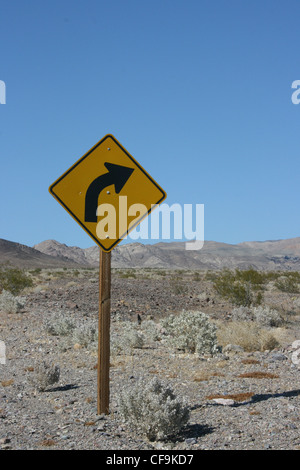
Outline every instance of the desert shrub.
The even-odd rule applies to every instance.
[[[113,333],[110,338],[110,352],[113,357],[120,355],[125,354],[130,351],[129,349],[122,339],[122,336],[119,336]]]
[[[188,422],[190,415],[189,407],[179,398],[175,394],[170,386],[162,384],[156,377],[146,384],[144,380],[139,381],[128,390],[122,391],[118,397],[119,412],[126,423],[134,430],[146,436],[151,441],[166,439],[170,436],[177,434]]]
[[[220,345],[224,347],[228,344],[234,344],[242,347],[247,352],[271,350],[279,346],[278,342],[269,329],[263,329],[260,325],[255,322],[245,321],[233,321],[228,323],[220,325],[217,331],[218,340]]]
[[[16,268],[5,266],[0,266],[0,291],[4,290],[8,291],[14,295],[17,295],[23,290],[27,287],[32,287],[33,283],[32,279],[28,276],[26,274],[23,270]]]
[[[136,277],[136,272],[135,274],[134,270],[128,270],[124,272],[121,272],[120,277],[121,278],[128,279],[126,278],[131,278],[135,279]]]
[[[252,308],[255,320],[257,323],[263,326],[272,327],[276,327],[280,326],[283,322],[283,320],[281,316],[278,311],[267,306],[266,307],[260,306]]]
[[[41,273],[42,269],[40,268],[35,268],[37,269],[30,270],[29,273],[35,275],[37,275]]]
[[[283,276],[278,279],[275,283],[275,287],[282,292],[291,293],[299,293],[299,283],[300,281],[297,276],[293,275],[288,275],[290,276]]]
[[[9,314],[16,313],[23,308],[25,303],[25,299],[14,295],[10,292],[5,290],[4,289],[0,295],[0,309],[4,312]]]
[[[260,281],[260,277],[256,278],[251,269],[245,272],[237,270],[234,272],[227,269],[224,269],[213,282],[213,286],[218,294],[235,305],[242,306],[259,305],[262,301],[262,292],[258,290],[261,285]]]
[[[143,347],[144,343],[144,336],[142,332],[140,331],[139,327],[131,322],[127,321],[129,322],[124,322],[122,326],[122,336],[124,337],[124,341],[127,343],[129,348],[132,349],[139,349]]]
[[[173,278],[170,282],[171,291],[176,295],[182,295],[187,292],[185,291],[187,290],[185,285],[180,282],[176,277],[174,280]]]
[[[37,390],[41,391],[45,391],[49,386],[53,385],[59,381],[60,375],[60,367],[51,363],[48,363],[44,361],[34,367],[34,373],[30,374],[29,379],[31,383]]]
[[[55,336],[71,336],[75,328],[75,324],[73,320],[69,319],[62,315],[59,316],[55,318],[45,320],[44,326],[48,334]]]
[[[148,340],[152,341],[158,341],[162,338],[161,337],[158,325],[152,320],[144,320],[141,324],[141,328],[143,333]]]
[[[232,321],[253,321],[254,319],[253,313],[249,307],[241,306],[234,308],[231,315]]]
[[[264,306],[252,307],[247,307],[239,306],[241,307],[234,308],[232,312],[232,321],[256,321],[259,325],[269,327],[277,327],[281,325],[283,321],[281,316],[278,311],[267,306],[263,307]]]
[[[166,271],[162,270],[157,270],[156,273],[158,276],[166,276]]]
[[[197,281],[197,282],[201,280],[202,278],[202,277],[199,272],[198,273],[197,271],[193,273],[193,281]]]
[[[111,338],[111,349],[112,355],[125,354],[131,354],[133,349],[139,349],[143,348],[145,342],[145,338],[139,326],[129,321],[124,321],[120,323],[121,334],[119,335],[113,334]]]
[[[92,325],[88,324],[84,324],[83,326],[78,327],[74,329],[73,334],[73,339],[74,343],[78,344],[86,348],[94,345],[94,344],[98,339],[98,330]]]
[[[294,310],[298,312],[300,309],[300,297],[297,297],[293,299],[293,308],[296,309]]]
[[[244,282],[251,283],[251,284],[254,288],[257,287],[261,288],[266,283],[267,279],[268,279],[264,273],[256,270],[251,267],[250,267],[246,270],[242,270],[236,269],[235,272],[235,277],[236,279]]]
[[[209,318],[205,313],[199,312],[183,312],[177,316],[171,315],[162,321],[162,326],[166,332],[166,342],[177,349],[192,353],[196,353],[200,356],[207,354],[213,355],[218,352],[216,329],[216,326],[209,322]]]
[[[204,279],[208,281],[214,281],[218,278],[219,274],[219,272],[215,271],[213,271],[207,270],[205,274],[205,275]]]

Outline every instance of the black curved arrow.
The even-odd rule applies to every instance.
[[[97,216],[96,214],[98,206],[98,199],[101,191],[106,187],[111,185],[115,185],[115,192],[118,194],[122,189],[134,170],[134,169],[114,164],[105,161],[104,166],[108,169],[108,173],[103,174],[96,178],[90,185],[86,193],[85,202],[85,222],[97,222]]]

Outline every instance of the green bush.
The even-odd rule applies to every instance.
[[[297,279],[297,276],[293,275],[289,275],[278,279],[275,283],[275,287],[282,292],[291,293],[299,293],[299,285],[300,279]]]
[[[266,279],[262,274],[252,269],[249,269],[245,271],[236,270],[235,272],[227,269],[224,269],[213,282],[213,286],[217,293],[235,305],[241,306],[260,305],[263,297],[261,290]]]
[[[186,293],[187,289],[185,285],[180,282],[176,277],[174,280],[173,278],[170,282],[171,291],[176,295],[181,295]]]
[[[41,268],[37,268],[33,270],[30,270],[29,272],[30,274],[37,275],[41,273],[42,269]]]
[[[193,275],[193,281],[197,281],[197,282],[202,280],[202,278],[199,272],[196,271]]]
[[[127,279],[130,278],[136,279],[136,277],[137,277],[135,272],[133,271],[135,270],[128,270],[124,272],[121,272],[119,276],[121,278]]]
[[[256,270],[251,267],[250,267],[246,270],[242,270],[236,269],[235,272],[235,278],[240,281],[249,283],[251,284],[253,288],[263,288],[263,287],[267,280],[265,273]]]
[[[23,270],[16,268],[5,266],[0,266],[0,291],[4,290],[8,291],[14,295],[18,295],[21,291],[27,287],[32,287],[33,283],[32,279],[28,276],[26,274]]]

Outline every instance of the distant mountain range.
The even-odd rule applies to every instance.
[[[25,245],[17,243],[2,239],[0,239],[0,264],[10,263],[10,265],[17,266],[21,268],[54,267],[60,267],[77,266],[77,263],[75,263],[68,258],[59,257],[51,256],[47,254],[35,249]]]
[[[119,245],[112,251],[112,267],[127,268],[143,267],[173,269],[187,269],[198,270],[207,269],[238,268],[242,269],[250,266],[262,270],[300,270],[300,237],[291,239],[257,242],[244,242],[235,245],[210,241],[205,241],[202,249],[198,251],[186,251],[184,242],[159,243],[151,245],[147,244],[134,243]],[[77,247],[71,247],[54,240],[44,241],[32,247],[9,241],[0,239],[0,264],[8,262],[12,265],[31,268],[38,267],[97,267],[99,263],[99,249],[96,245],[92,247],[84,249]]]

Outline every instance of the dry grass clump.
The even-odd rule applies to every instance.
[[[11,380],[2,381],[1,383],[2,387],[8,387],[14,384],[14,379],[9,379]]]
[[[207,370],[203,371],[197,372],[193,379],[194,383],[195,382],[209,381],[212,377],[224,377],[224,374],[223,374],[219,372],[214,372],[206,371]]]
[[[206,396],[205,398],[209,400],[218,399],[231,399],[235,401],[240,402],[246,401],[251,399],[254,394],[250,392],[243,392],[245,393],[230,394],[224,395],[220,394],[210,395]]]
[[[249,359],[245,359],[241,360],[241,363],[245,364],[245,365],[260,364],[260,361],[259,361],[255,359],[247,358]]]
[[[260,412],[256,410],[250,410],[249,413],[249,415],[253,416],[257,416],[261,415],[261,412]]]
[[[220,345],[225,346],[228,344],[235,344],[241,346],[247,352],[271,350],[279,346],[278,342],[270,330],[262,328],[255,322],[245,322],[233,321],[226,324],[221,324],[217,331],[218,341]]]
[[[54,440],[50,439],[46,439],[41,442],[40,443],[41,446],[46,447],[51,447],[57,444],[56,443]]]
[[[279,376],[275,374],[270,373],[261,371],[252,371],[254,372],[249,372],[241,374],[236,377],[241,378],[252,378],[259,379],[268,378],[270,379],[279,378]]]

